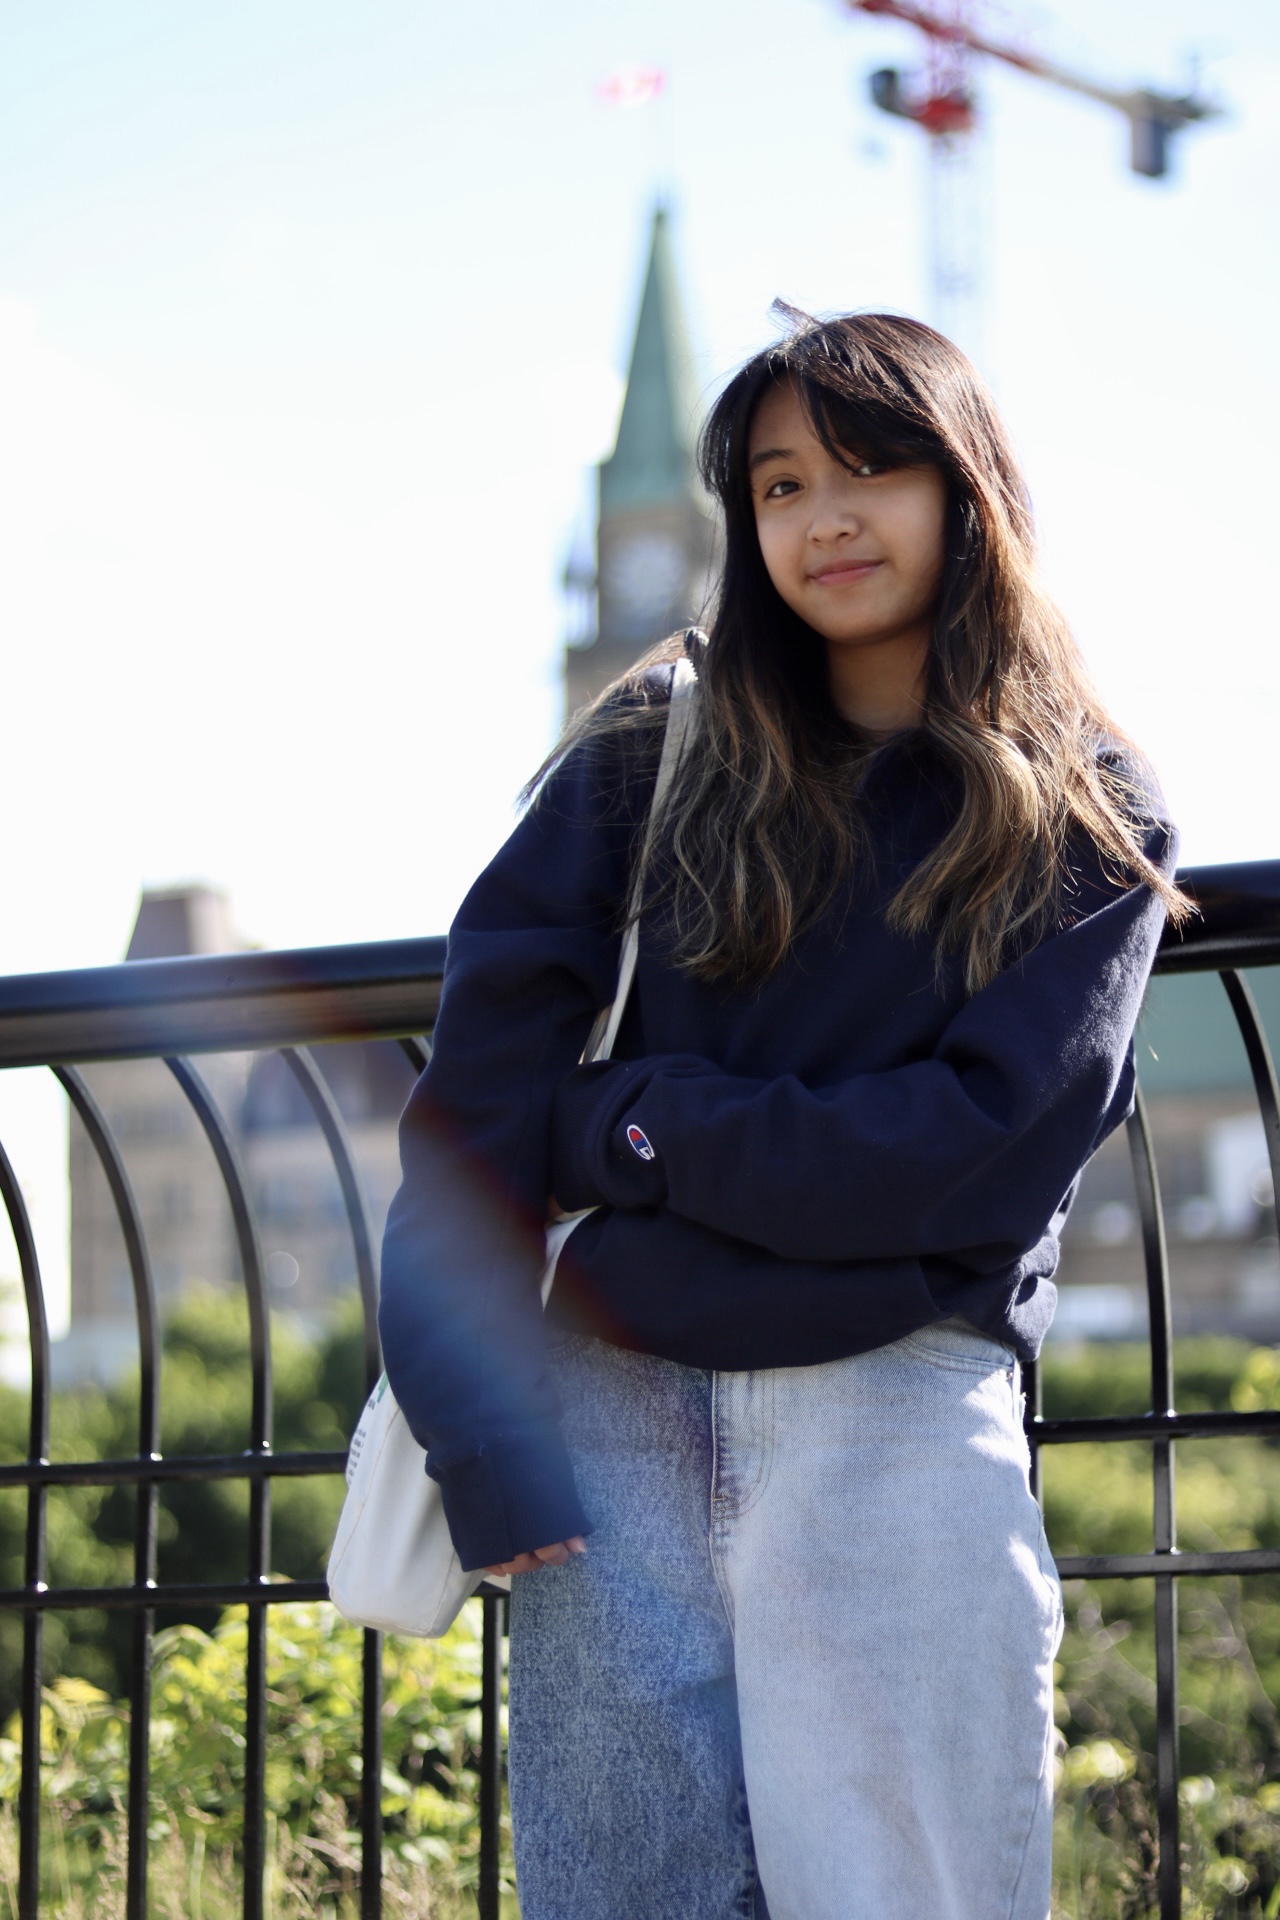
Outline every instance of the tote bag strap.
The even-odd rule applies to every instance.
[[[586,1063],[610,1059],[633,984],[638,956],[639,916],[642,904],[642,873],[638,871],[632,885],[628,921],[622,944],[614,1001],[599,1014],[581,1060]],[[646,826],[647,838],[675,774],[689,734],[693,713],[692,694],[698,680],[694,669],[687,657],[676,662],[661,759]],[[546,1237],[547,1258],[541,1282],[541,1298],[544,1309],[553,1289],[559,1257],[574,1228],[594,1209],[590,1208],[560,1218],[548,1227]],[[686,638],[686,644],[703,637],[695,630]]]
[[[689,659],[682,657],[675,664],[666,729],[660,762],[646,826],[646,840],[651,833],[677,769],[688,738],[694,710],[692,696],[698,677]],[[610,1006],[601,1013],[583,1055],[584,1063],[610,1059],[633,984],[638,957],[639,919],[642,906],[643,874],[640,870],[633,881],[628,920],[622,944],[615,996]]]

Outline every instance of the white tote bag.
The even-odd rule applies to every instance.
[[[487,1578],[492,1585],[508,1585],[505,1579],[462,1568],[449,1534],[440,1487],[425,1472],[426,1455],[412,1434],[383,1374],[367,1401],[351,1443],[346,1472],[347,1490],[328,1564],[328,1593],[340,1612],[354,1624],[417,1637],[436,1637],[446,1632],[463,1604]],[[639,895],[636,890],[622,947],[614,1001],[602,1013],[582,1058],[586,1061],[610,1058],[633,982],[637,958]],[[651,809],[658,807],[674,773],[687,734],[695,675],[687,659],[676,664],[667,728]],[[558,1256],[573,1229],[584,1216],[581,1212],[549,1227],[542,1293],[544,1307],[551,1290]]]

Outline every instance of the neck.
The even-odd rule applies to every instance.
[[[858,728],[873,733],[890,733],[916,726],[922,713],[929,634],[915,632],[876,642],[859,644],[827,641],[829,681],[833,702],[842,716]]]

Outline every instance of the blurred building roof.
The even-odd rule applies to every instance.
[[[125,958],[130,961],[247,950],[250,944],[234,930],[227,894],[203,883],[144,890]]]
[[[1252,1090],[1252,1077],[1239,1031],[1222,983],[1215,973],[1159,976],[1150,983],[1136,1037],[1136,1063],[1143,1088],[1149,1095],[1242,1092]],[[1280,1054],[1280,969],[1260,969],[1246,975],[1274,1054]]]

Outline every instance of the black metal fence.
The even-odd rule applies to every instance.
[[[1180,1865],[1176,1578],[1184,1575],[1280,1573],[1280,1552],[1271,1550],[1180,1553],[1177,1547],[1174,1482],[1176,1440],[1246,1434],[1280,1435],[1280,1412],[1179,1414],[1175,1411],[1169,1267],[1156,1163],[1144,1102],[1140,1092],[1128,1131],[1143,1244],[1149,1317],[1151,1409],[1146,1416],[1050,1420],[1042,1417],[1038,1369],[1028,1379],[1028,1428],[1037,1493],[1041,1447],[1085,1442],[1142,1440],[1152,1446],[1153,1546],[1149,1554],[1060,1556],[1057,1567],[1062,1578],[1153,1579],[1155,1592],[1156,1698],[1156,1772],[1161,1920],[1176,1920],[1182,1909]],[[1265,1130],[1275,1194],[1280,1195],[1280,1102],[1270,1048],[1242,970],[1280,963],[1280,862],[1191,869],[1179,877],[1200,907],[1200,918],[1181,934],[1166,935],[1157,963],[1157,973],[1218,971],[1240,1029]]]
[[[106,1177],[128,1254],[140,1358],[137,1452],[126,1459],[70,1463],[49,1462],[50,1342],[36,1245],[19,1182],[0,1146],[0,1187],[21,1263],[32,1354],[28,1460],[0,1468],[0,1487],[27,1490],[24,1585],[0,1594],[0,1606],[22,1617],[19,1916],[37,1920],[39,1887],[43,1622],[50,1609],[127,1609],[132,1617],[126,1913],[135,1920],[147,1914],[151,1645],[157,1608],[248,1606],[244,1767],[243,1914],[253,1920],[264,1914],[267,1607],[325,1596],[322,1580],[271,1581],[271,1486],[276,1477],[342,1473],[341,1452],[273,1452],[270,1318],[258,1226],[234,1130],[190,1055],[231,1050],[278,1050],[321,1128],[341,1188],[363,1307],[365,1375],[371,1386],[381,1369],[376,1323],[377,1261],[370,1212],[342,1114],[308,1045],[336,1040],[394,1038],[419,1069],[438,1003],[445,942],[431,940],[153,962],[0,980],[0,1067],[49,1066],[65,1089]],[[163,1058],[208,1140],[230,1205],[249,1314],[252,1409],[248,1450],[229,1455],[161,1457],[158,1304],[144,1231],[123,1153],[79,1068],[87,1062],[133,1057]],[[1159,1191],[1149,1130],[1141,1102],[1129,1126],[1150,1306],[1151,1412],[1139,1417],[1073,1420],[1043,1419],[1035,1378],[1027,1384],[1033,1460],[1044,1445],[1143,1440],[1152,1446],[1154,1530],[1149,1554],[1076,1556],[1058,1562],[1063,1577],[1152,1579],[1156,1592],[1157,1766],[1161,1920],[1179,1915],[1177,1631],[1177,1577],[1280,1572],[1280,1551],[1179,1553],[1175,1535],[1174,1446],[1179,1438],[1280,1432],[1280,1412],[1179,1414],[1174,1410],[1169,1277]],[[1278,1194],[1280,1190],[1280,1098],[1267,1042],[1241,969],[1280,963],[1280,863],[1193,870],[1183,875],[1202,915],[1182,937],[1165,940],[1160,971],[1219,971],[1248,1053]],[[156,1580],[157,1493],[165,1482],[233,1479],[249,1482],[247,1576],[237,1581],[165,1584]],[[46,1511],[49,1488],[110,1485],[137,1488],[133,1580],[128,1585],[49,1588],[46,1578]],[[502,1596],[483,1597],[479,1906],[482,1920],[498,1920]],[[382,1644],[370,1631],[363,1650],[362,1777],[367,1784],[381,1779]],[[363,1796],[361,1920],[381,1916],[381,1814],[377,1786]]]

